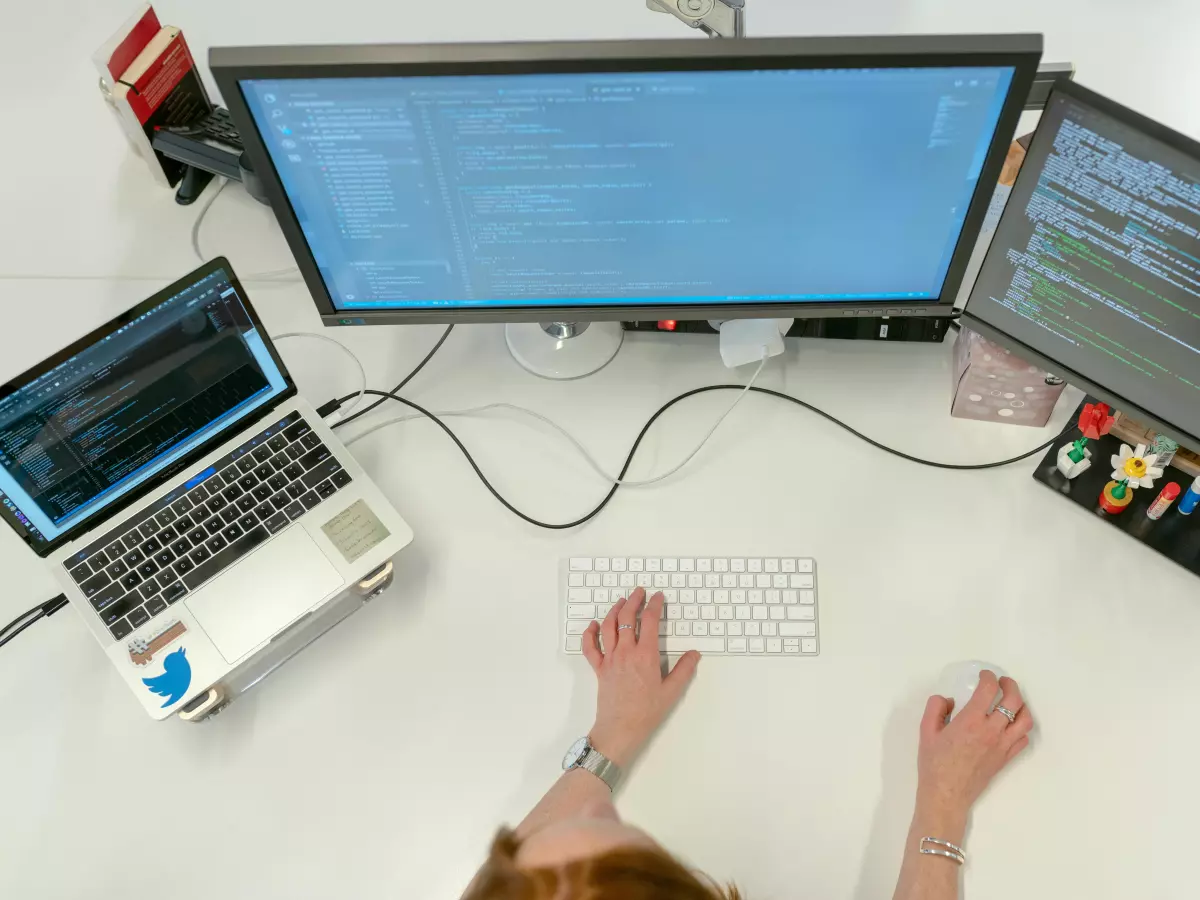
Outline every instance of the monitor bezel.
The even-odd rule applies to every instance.
[[[1077,370],[1065,366],[1045,353],[1012,336],[999,327],[971,312],[971,303],[976,296],[974,288],[963,310],[962,324],[999,343],[1104,402],[1165,434],[1185,446],[1200,449],[1200,434],[1192,434],[1172,422],[1166,417],[1131,401]],[[1175,150],[1193,157],[1200,165],[1200,142],[1091,90],[1076,82],[1063,82],[1053,89],[1048,99],[1048,106],[1060,96],[1066,96],[1141,132]],[[1053,136],[1038,127],[1030,146],[1030,152],[1042,141],[1053,140]],[[1033,170],[1021,168],[1013,188],[1024,178],[1033,177]],[[983,266],[993,253],[1006,252],[994,242],[989,248]]]
[[[61,547],[94,530],[146,496],[217,447],[248,428],[248,422],[259,421],[297,394],[297,388],[271,340],[269,334],[227,258],[217,257],[92,330],[41,362],[0,384],[0,399],[9,396],[39,377],[128,324],[149,310],[221,269],[229,275],[229,283],[237,293],[285,383],[285,389],[266,403],[227,425],[194,449],[53,539],[39,542],[30,535],[17,534],[40,558],[45,558]],[[16,531],[23,526],[13,522],[7,511],[0,508],[0,518]]]
[[[1042,55],[1042,36],[1033,34],[998,35],[870,36],[736,39],[724,41],[676,40],[329,46],[220,47],[210,50],[209,64],[317,309],[326,325],[575,321],[789,317],[818,318],[843,315],[884,316],[892,312],[947,317],[951,312]],[[785,69],[951,67],[955,66],[1009,66],[1015,71],[938,298],[925,300],[814,301],[770,304],[721,303],[701,304],[646,304],[338,310],[334,304],[238,84],[244,79],[263,79],[590,72]]]

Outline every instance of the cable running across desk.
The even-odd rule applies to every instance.
[[[392,391],[366,390],[367,394],[380,397],[380,401],[392,399],[412,409],[431,420],[448,435],[465,457],[479,479],[501,505],[522,520],[537,527],[552,530],[567,530],[588,522],[602,511],[614,497],[630,467],[643,439],[660,416],[676,404],[691,397],[714,391],[731,390],[764,394],[796,404],[824,418],[878,449],[917,464],[940,469],[964,471],[983,470],[1001,467],[1021,461],[1047,449],[1074,428],[1072,423],[1056,436],[1024,453],[1007,459],[986,463],[960,464],[926,460],[884,445],[810,403],[784,393],[761,387],[727,384],[702,387],[685,392],[668,401],[655,412],[640,430],[627,456],[618,476],[618,483],[614,483],[596,507],[582,517],[566,523],[546,523],[525,514],[506,499],[490,482],[466,447],[452,429],[433,413]]]

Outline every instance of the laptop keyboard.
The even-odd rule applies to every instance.
[[[353,480],[300,414],[295,411],[196,475],[62,564],[88,599],[114,638],[120,640],[254,550]]]

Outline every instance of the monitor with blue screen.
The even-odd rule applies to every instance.
[[[35,549],[42,550],[67,538],[103,510],[132,501],[158,478],[183,464],[294,389],[236,281],[218,260],[199,270],[194,279],[175,284],[84,337],[63,352],[0,387],[0,513]]]
[[[1040,38],[1011,37],[805,39],[647,42],[409,47],[216,49],[211,63],[318,307],[330,325],[398,321],[512,321],[830,315],[906,307],[948,313],[1040,56]]]

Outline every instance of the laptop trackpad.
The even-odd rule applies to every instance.
[[[304,529],[296,525],[273,539],[207,584],[195,595],[187,598],[186,605],[228,663],[232,663],[275,634],[344,583],[343,578]]]

